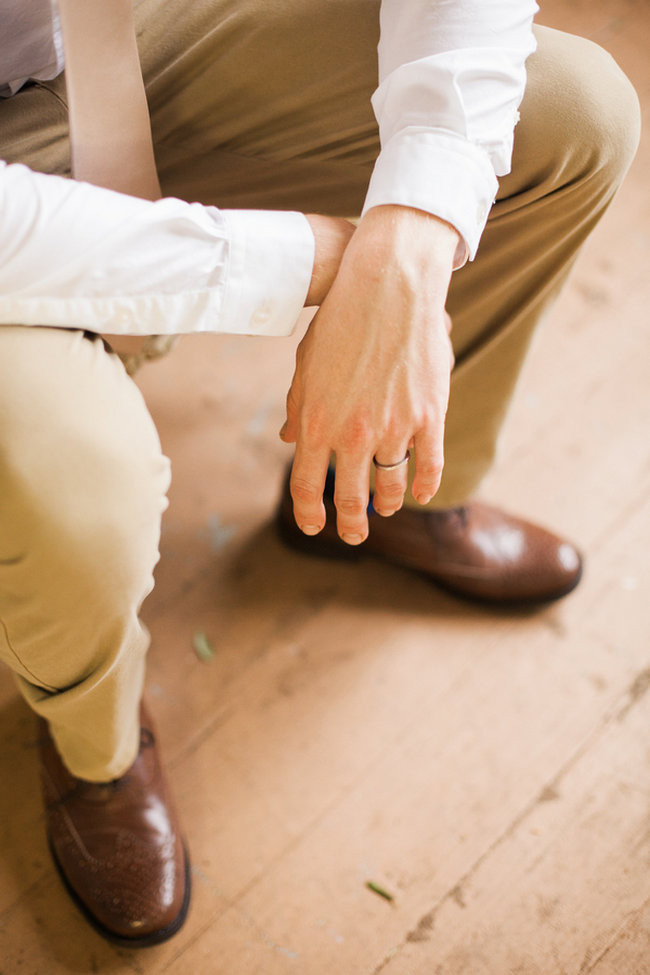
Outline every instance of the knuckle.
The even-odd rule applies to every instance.
[[[406,427],[411,424],[405,424],[403,420],[399,419],[392,414],[385,418],[380,431],[380,441],[388,444],[395,443],[402,443]]]
[[[319,500],[319,492],[316,486],[311,482],[305,479],[298,477],[294,477],[291,481],[291,495],[294,501],[301,504],[316,504]]]
[[[369,442],[371,438],[371,425],[366,417],[362,416],[358,416],[344,424],[341,434],[341,446],[345,451],[354,452],[365,447]]]
[[[444,460],[441,458],[436,458],[419,465],[418,466],[418,473],[422,479],[423,478],[434,481],[440,478],[442,475],[444,464]]]
[[[319,442],[322,440],[325,427],[324,419],[321,411],[316,409],[310,409],[302,412],[300,419],[300,427],[303,438],[311,442]]]
[[[361,518],[365,513],[367,505],[359,498],[343,498],[335,497],[335,505],[339,513],[349,518]]]
[[[381,486],[375,493],[380,494],[381,498],[387,501],[397,501],[401,499],[405,493],[405,489],[403,484],[397,482],[393,482]]]
[[[437,428],[440,422],[440,418],[444,415],[444,410],[442,407],[442,401],[438,402],[432,400],[424,405],[420,411],[419,426],[422,429],[432,430]]]
[[[442,477],[443,463],[438,464],[427,464],[420,472],[420,476],[424,478],[428,481],[438,481]]]

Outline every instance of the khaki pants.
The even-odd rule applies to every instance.
[[[49,720],[62,755],[74,774],[93,780],[107,779],[124,772],[135,756],[147,634],[138,620],[140,604],[150,589],[169,474],[153,425],[138,390],[100,340],[79,332],[19,326],[0,328],[0,655],[13,671],[29,704]],[[228,207],[287,208],[349,216],[359,212],[379,144],[369,99],[375,84],[379,4],[373,0],[290,0],[269,4],[256,0],[142,0],[135,9],[163,193]],[[608,205],[632,159],[638,139],[638,102],[630,85],[608,55],[587,41],[539,28],[539,51],[528,61],[529,83],[516,133],[513,172],[503,180],[476,261],[454,274],[448,302],[456,356],[446,440],[446,470],[435,505],[451,505],[472,494],[493,460],[499,431],[533,330],[557,294],[580,247]],[[64,83],[62,79],[28,87],[0,106],[0,156],[48,172],[69,172]]]

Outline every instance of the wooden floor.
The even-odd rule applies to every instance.
[[[624,190],[588,245],[527,369],[498,468],[490,477],[483,495],[568,533],[587,552],[587,574],[576,593],[551,609],[515,616],[465,606],[410,574],[370,562],[358,567],[312,561],[281,547],[269,522],[288,453],[277,437],[295,341],[200,337],[185,339],[171,359],[146,369],[140,378],[175,469],[170,508],[166,514],[157,588],[144,609],[153,635],[148,691],[192,852],[194,901],[185,929],[167,945],[139,953],[112,949],[86,927],[64,893],[50,861],[43,834],[31,719],[4,672],[0,686],[0,975],[163,973],[169,975],[624,975],[650,974],[650,371],[650,143],[646,137]],[[614,53],[638,86],[647,120],[650,106],[650,11],[645,0],[546,0],[542,21],[590,35]],[[205,634],[214,654],[203,660],[195,650],[196,634]],[[392,895],[390,902],[368,888],[370,880]]]

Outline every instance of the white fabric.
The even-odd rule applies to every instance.
[[[315,244],[307,222],[301,214],[252,211],[223,211],[170,199],[151,203],[14,166],[0,166],[0,323],[71,325],[117,334],[162,334],[205,331],[282,335],[291,331],[308,292]],[[497,177],[509,170],[514,125],[525,85],[525,60],[534,48],[532,21],[538,5],[532,0],[382,0],[379,86],[372,99],[383,145],[372,176],[364,208],[390,203],[417,207],[449,221],[462,235],[455,266],[474,256],[497,189]],[[0,0],[0,10],[22,8],[26,0]]]
[[[314,240],[308,223],[302,214],[217,209],[170,198],[150,202],[77,181],[35,173],[25,166],[0,163],[0,212],[3,218],[0,239],[0,322],[31,325],[77,326],[104,333],[145,335],[214,331],[251,334],[286,334],[291,331],[305,301],[313,263]]]
[[[55,0],[0,0],[0,37],[2,41],[0,48],[0,97],[7,97],[14,93],[30,78],[38,80],[51,80],[63,70],[63,51],[58,14]]]
[[[514,130],[525,85],[525,61],[535,47],[531,21],[539,6],[532,0],[383,0],[381,8],[381,36],[379,48],[379,86],[371,101],[379,124],[382,149],[374,170],[363,211],[386,202],[417,207],[440,216],[456,227],[465,243],[469,257],[473,258],[498,187],[496,176],[509,173]],[[456,264],[462,263],[463,256],[457,253]]]

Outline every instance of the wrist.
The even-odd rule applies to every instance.
[[[314,234],[315,244],[314,261],[310,286],[305,303],[306,307],[320,305],[329,291],[338,272],[340,264],[348,244],[355,231],[354,225],[344,219],[311,214],[305,215]]]
[[[438,217],[425,211],[400,205],[387,204],[373,207],[366,212],[359,225],[359,231],[373,247],[378,255],[399,253],[408,254],[411,260],[416,260],[423,268],[438,265],[440,269],[451,273],[459,246],[462,242],[460,234],[452,225]]]

